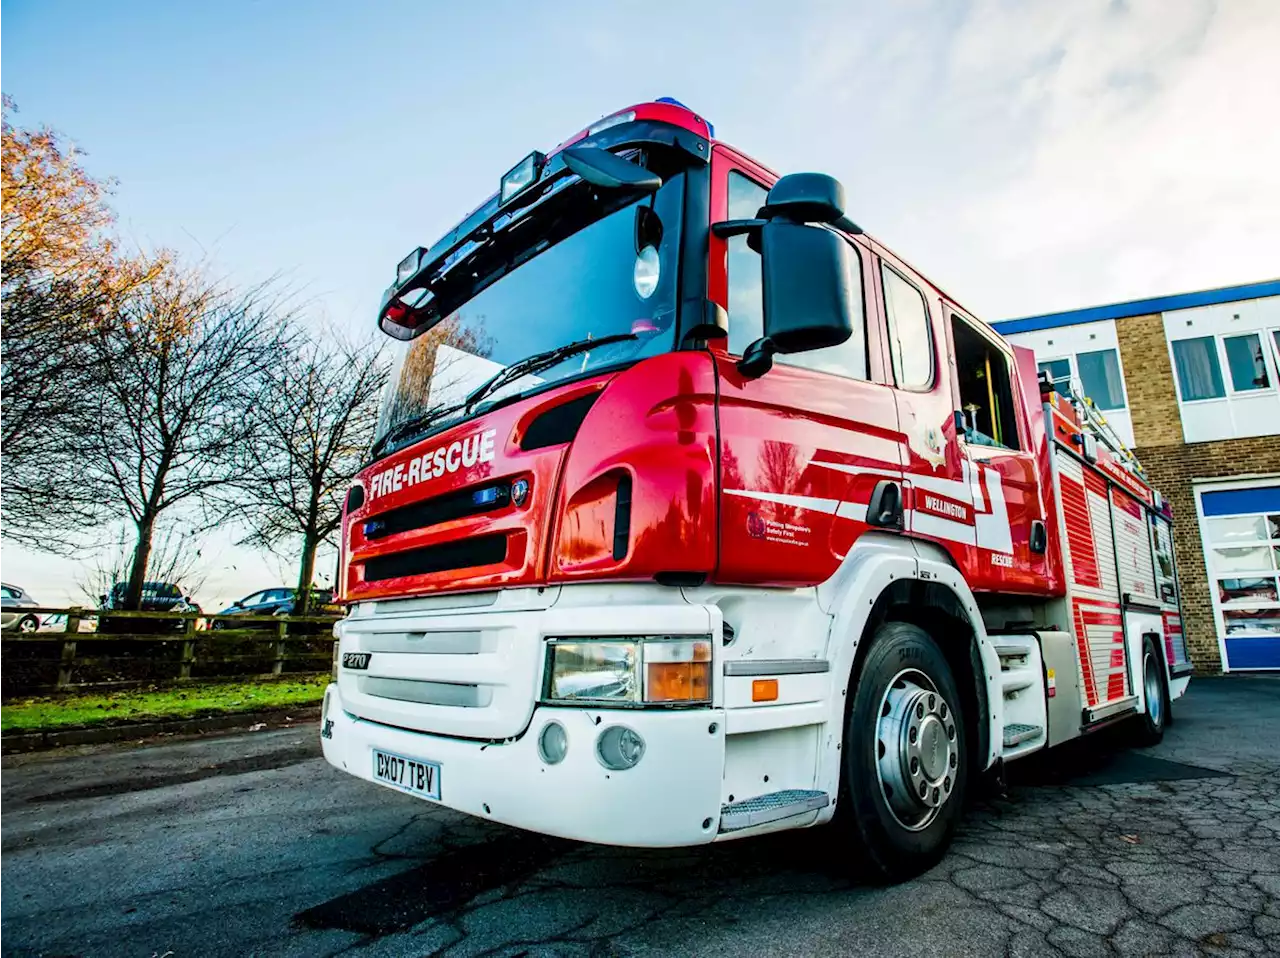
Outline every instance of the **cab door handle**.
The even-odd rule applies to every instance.
[[[897,530],[903,529],[903,507],[901,486],[895,481],[881,479],[874,487],[868,504],[866,520],[869,525]]]

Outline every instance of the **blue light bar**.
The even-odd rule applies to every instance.
[[[691,108],[675,98],[666,96],[657,98],[654,102],[674,105],[693,112]],[[714,138],[714,127],[710,122],[704,119],[707,126],[709,136]]]

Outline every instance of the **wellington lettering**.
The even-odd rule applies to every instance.
[[[963,504],[951,501],[933,495],[923,494],[923,506],[924,510],[938,515],[951,517],[961,521],[968,521],[967,510]]]
[[[370,483],[370,498],[376,498],[442,475],[455,472],[460,468],[468,468],[480,462],[493,462],[495,454],[494,443],[496,430],[485,430],[433,450],[374,475]]]

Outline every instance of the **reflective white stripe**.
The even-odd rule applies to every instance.
[[[853,521],[866,522],[867,505],[859,503],[846,501],[841,501],[835,514],[839,517],[852,519]]]
[[[975,513],[975,522],[978,547],[1008,554],[1013,553],[1011,529],[1007,506],[1004,496],[1000,472],[990,469],[985,471],[987,492],[990,499],[990,512]]]
[[[912,532],[972,546],[975,542],[975,532],[972,526],[919,510],[913,510],[910,514],[910,528]]]
[[[961,462],[963,474],[973,500],[975,512],[981,512],[986,510],[981,480],[981,468],[975,469],[967,459],[962,459]]]
[[[725,494],[732,495],[785,505],[800,507],[814,510],[829,514],[836,514],[840,504],[839,500],[807,496],[762,492],[747,490],[725,489]],[[863,511],[865,515],[865,505]]]
[[[814,460],[810,464],[853,475],[882,475],[963,502],[974,501],[974,526],[918,510],[907,510],[910,530],[923,535],[1012,555],[1012,535],[1001,475],[998,470],[974,468],[967,460],[962,460],[963,480],[907,473]],[[861,522],[866,522],[867,504],[827,498],[726,488],[725,494],[808,509]]]
[[[813,460],[809,464],[853,475],[879,475],[896,479],[902,475],[902,470],[894,469],[890,466],[881,467],[857,465]]]

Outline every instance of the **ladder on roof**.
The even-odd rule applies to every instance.
[[[1065,384],[1051,380],[1046,373],[1041,372],[1041,377],[1049,382],[1055,390],[1060,392],[1062,385],[1066,386],[1068,392],[1067,399],[1072,405],[1082,425],[1090,430],[1116,457],[1123,466],[1146,481],[1145,471],[1137,458],[1115,431],[1106,418],[1090,398],[1078,389],[1074,380],[1068,380]]]

